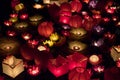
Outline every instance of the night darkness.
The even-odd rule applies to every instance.
[[[0,52],[0,80],[120,80],[120,60],[118,59],[115,61],[113,57],[111,55],[111,51],[110,51],[113,47],[114,46],[120,46],[120,4],[118,0],[87,0],[85,1],[89,1],[88,3],[84,2],[85,0],[69,0],[65,3],[68,3],[72,1],[80,1],[82,5],[82,7],[80,11],[70,12],[70,15],[68,16],[69,13],[64,13],[68,11],[66,11],[60,14],[59,11],[63,12],[62,11],[61,7],[56,5],[44,4],[42,0],[15,0],[21,2],[19,3],[23,3],[25,8],[24,9],[17,12],[17,11],[12,8],[11,9],[11,4],[12,0],[0,0]],[[91,70],[91,74],[90,79],[82,79],[80,75],[79,77],[75,72],[73,75],[76,74],[76,79],[68,79],[70,71],[70,70],[65,74],[61,75],[63,76],[55,77],[47,67],[49,58],[50,59],[55,59],[60,55],[66,59],[68,57],[67,56],[75,54],[75,53],[79,53],[83,55],[89,59],[90,56],[94,54],[100,57],[100,62],[94,65],[88,61],[87,62],[85,70],[89,69]],[[40,73],[34,76],[29,74],[28,69],[30,67],[25,67],[25,69],[21,74],[14,78],[11,77],[3,73],[2,69],[2,62],[9,54],[15,56],[15,57],[23,60],[27,65],[28,66],[33,66],[37,65],[40,69]],[[55,30],[50,34],[55,33],[55,32],[65,40],[61,41],[61,43],[59,41],[61,38],[55,41],[55,43],[59,42],[58,44],[53,44],[53,46],[50,46],[49,43],[45,44],[42,42],[50,39],[50,35],[47,35],[47,29],[48,28],[46,28],[39,30],[38,29],[41,23],[46,21],[54,23],[53,24],[52,28]],[[4,23],[7,19],[8,21],[11,13],[17,13],[19,16],[24,13],[29,15],[27,19],[18,18],[18,20],[14,23],[12,25],[8,26]],[[4,51],[4,49],[8,49],[1,46],[1,44],[5,42],[4,39],[9,40],[15,40],[15,42],[18,42],[19,46],[15,47],[16,50],[9,52]],[[72,16],[76,15],[82,19],[81,24],[78,22],[77,24],[77,19],[72,19],[74,20],[70,24],[66,22],[62,21],[60,22],[59,20],[61,15],[66,17],[67,14],[67,19],[71,19],[71,15]],[[82,49],[81,47],[76,49],[76,45],[74,47],[75,49],[70,49],[69,44],[73,41],[78,41],[88,46],[85,49],[81,50],[78,49]],[[79,29],[81,25],[86,32],[88,34],[86,34],[82,37],[76,34],[73,34],[71,30],[75,28],[75,29]],[[30,20],[30,16],[37,15],[35,14],[43,16],[42,17],[42,18],[37,25],[35,24],[31,24]],[[23,30],[15,27],[15,23],[24,22],[29,24],[25,30],[23,25]],[[108,8],[112,7],[116,7],[114,13],[110,13],[105,10],[105,8],[108,2],[112,2],[112,4]],[[105,70],[101,72],[93,70],[95,66],[103,66]],[[28,45],[28,40],[35,40],[39,42],[34,46]],[[44,7],[40,9],[36,9],[32,7],[35,3],[39,4],[44,5]],[[30,39],[26,40],[21,36],[25,33],[30,33],[31,37]],[[47,47],[48,51],[47,50],[43,51],[40,51],[36,48],[40,45]],[[91,1],[98,1],[96,6],[93,8],[90,4]],[[15,36],[10,36],[7,32],[7,31],[11,30],[15,32]],[[98,15],[102,16],[99,18],[95,18],[94,19],[95,13],[96,15],[98,10]],[[86,14],[82,15],[82,11],[86,11],[87,15],[85,18]],[[120,52],[118,52],[114,55],[118,55],[120,58]],[[59,66],[59,63],[63,61],[59,59],[58,64]],[[84,23],[87,19],[89,16],[88,22]],[[67,26],[68,29],[64,29],[64,26]],[[108,21],[103,20],[107,17]],[[90,26],[89,30],[86,26]],[[46,34],[40,33],[44,31]],[[119,62],[119,65],[117,65],[117,62]],[[84,73],[79,73],[84,75],[85,77]],[[114,16],[116,20],[113,19]],[[95,41],[97,41],[96,44],[95,43],[94,45]],[[29,56],[29,60],[28,58],[27,56]],[[78,65],[76,68],[79,67]],[[28,54],[29,52],[30,56]],[[67,8],[63,9],[64,10]],[[49,26],[51,25],[46,25]]]

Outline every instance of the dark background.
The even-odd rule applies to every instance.
[[[5,78],[5,80],[68,80],[68,74],[62,76],[58,78],[57,78],[53,75],[47,70],[46,72],[42,72],[37,76],[30,76],[26,71],[26,70],[14,79],[13,79],[6,75],[2,73],[2,68],[0,68],[0,75],[3,75]],[[11,0],[0,0],[0,34],[4,34],[5,30],[4,32],[5,29],[3,28],[4,24],[3,26],[4,19],[5,20],[9,18],[9,14],[12,13],[13,10],[11,9],[10,4]],[[34,4],[34,1],[32,0],[21,0],[22,3],[24,3],[27,9],[27,12],[31,14],[34,14],[34,10],[30,7]],[[115,64],[109,55],[105,54],[104,53],[104,57],[105,61],[104,64],[106,67],[110,67],[115,65]],[[119,44],[120,42],[119,43],[120,39],[120,30],[118,27],[117,32],[118,30],[117,34],[116,43],[114,44]],[[97,74],[92,77],[98,77],[101,79],[99,80],[103,80],[103,74]],[[0,63],[1,65],[2,58],[1,56],[0,59]],[[119,0],[115,0],[115,2],[119,3]],[[41,13],[45,15],[43,16],[49,16],[43,13]],[[116,15],[120,16],[120,13],[119,13]],[[112,29],[109,31],[115,30],[117,29]],[[42,1],[39,1],[39,3],[42,3]],[[100,0],[103,1],[107,1],[105,0]],[[45,11],[44,11],[45,13],[47,12]],[[110,23],[109,27],[111,25]]]

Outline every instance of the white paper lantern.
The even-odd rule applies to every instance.
[[[5,59],[4,59],[2,63],[3,73],[13,78],[17,77],[20,73],[24,71],[23,60],[22,59],[18,59],[13,56],[9,56]]]

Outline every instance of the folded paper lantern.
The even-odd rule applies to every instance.
[[[68,63],[69,67],[69,70],[71,70],[77,67],[87,68],[86,67],[88,58],[82,54],[80,53],[74,53],[74,54],[67,56]]]
[[[76,68],[69,72],[68,79],[69,80],[90,80],[91,74],[91,70],[82,68],[81,67],[77,67],[79,68]]]
[[[20,73],[24,71],[23,61],[20,59],[18,59],[13,56],[10,56],[6,57],[6,58],[2,63],[3,73],[13,78],[17,77]]]
[[[116,46],[113,46],[110,51],[112,53],[110,53],[112,58],[113,58],[114,61],[117,61],[120,57],[120,45]]]
[[[68,65],[66,59],[63,57],[59,55],[56,59],[50,59],[48,63],[48,68],[49,70],[54,76],[59,77],[67,73],[69,69],[68,70]]]

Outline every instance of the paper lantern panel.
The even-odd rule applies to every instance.
[[[7,58],[2,62],[3,73],[13,78],[17,77],[18,75],[24,71],[23,61],[20,59],[15,58],[14,56],[11,56]]]

